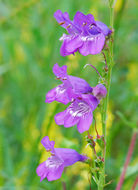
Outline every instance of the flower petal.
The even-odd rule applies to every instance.
[[[88,83],[83,79],[73,76],[69,76],[69,79],[73,88],[76,94],[77,93],[85,93],[92,92],[92,89]]]
[[[46,101],[44,102],[49,103],[50,103],[54,101],[60,102],[64,104],[68,104],[71,100],[71,89],[72,91],[71,87],[67,87],[66,85],[62,84],[53,89],[49,91],[46,95]]]
[[[49,170],[49,172],[47,176],[48,181],[51,181],[56,180],[60,178],[64,169],[64,165],[59,165],[61,166],[55,167],[53,170],[53,168]]]
[[[99,100],[94,96],[90,94],[82,94],[81,96],[84,101],[89,105],[92,111],[94,111],[98,105],[99,104]]]
[[[41,181],[45,178],[47,178],[49,182],[50,181],[51,181],[59,179],[61,177],[64,167],[63,163],[57,160],[56,161],[56,157],[52,158],[54,157],[49,157],[51,158],[47,158],[49,159],[39,165],[36,170],[37,175],[40,176],[40,181]],[[58,157],[57,159],[59,159]]]
[[[66,110],[55,115],[55,121],[57,125],[64,125],[64,127],[69,128],[67,127],[71,127],[75,125],[76,125],[79,120],[79,118],[72,115],[71,114],[69,108],[69,106]]]
[[[69,25],[67,24],[70,24],[71,20],[70,21],[69,16],[67,12],[64,13],[63,14],[61,10],[57,10],[54,14],[54,16],[58,23],[64,28],[65,28]]]
[[[64,125],[65,128],[71,127],[77,124],[79,124],[78,123],[80,119],[85,117],[86,116],[94,110],[98,104],[97,100],[94,96],[90,95],[81,95],[81,97],[74,100],[72,103],[65,111],[60,113],[55,116],[55,120],[58,125]],[[83,98],[84,96],[84,100]],[[96,104],[95,102],[96,100]]]
[[[80,133],[82,133],[89,130],[91,123],[92,125],[93,116],[92,112],[89,113],[80,118],[78,125],[77,123],[77,128]]]
[[[40,179],[40,183],[44,178],[46,178],[48,173],[48,169],[44,166],[46,166],[46,161],[42,163],[37,167],[36,171],[37,175],[41,177]]]
[[[56,148],[55,150],[58,156],[59,154],[60,156],[64,162],[64,166],[66,167],[72,165],[76,162],[78,161],[82,161],[82,162],[86,160],[87,159],[89,159],[85,156],[80,154],[73,149],[61,148]]]
[[[106,36],[112,33],[112,32],[107,26],[107,25],[100,21],[96,21],[96,25],[99,29],[100,27],[101,32]]]
[[[68,14],[69,13],[65,12],[63,14],[61,10],[57,10],[54,14],[54,16],[58,23],[64,28],[71,34],[71,33],[78,32],[79,29],[77,28],[76,27],[70,19]]]
[[[57,93],[56,89],[57,87],[53,89],[52,89],[46,94],[46,98],[45,102],[48,103],[50,103],[56,100],[55,99]]]
[[[92,25],[89,30],[89,33],[93,35],[97,35],[97,34],[101,33],[101,31],[97,26],[93,25]]]
[[[95,23],[94,16],[90,14],[86,15],[85,15],[82,13],[78,11],[76,14],[75,14],[73,23],[79,28],[82,29],[80,30],[84,32],[82,33],[87,35],[88,33],[88,31],[91,25]]]
[[[66,109],[65,111],[59,113],[55,115],[55,121],[57,125],[64,125],[64,118],[66,113]]]
[[[100,53],[103,48],[105,42],[105,38],[104,34],[101,33],[97,35],[92,35],[84,37],[81,38],[83,42],[83,45],[79,48],[78,48],[80,53],[85,56],[89,55],[90,54],[96,54]]]
[[[66,56],[72,54],[74,54],[78,49],[78,48],[82,46],[83,42],[81,40],[79,35],[63,35],[63,37],[61,38],[63,41],[63,43],[61,47],[60,52],[62,56]]]
[[[44,146],[47,151],[52,151],[50,152],[54,153],[54,146],[55,142],[54,141],[50,141],[48,136],[45,136],[41,141],[42,145]]]
[[[77,124],[79,120],[80,119],[76,116],[75,116],[72,114],[71,113],[68,109],[67,107],[66,112],[66,114],[64,118],[64,127],[67,127],[65,128],[71,127]]]
[[[67,79],[67,67],[68,66],[64,65],[60,67],[57,62],[53,67],[53,72],[56,76],[57,77],[63,79]]]

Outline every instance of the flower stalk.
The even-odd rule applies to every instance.
[[[103,133],[105,141],[106,143],[106,129],[107,121],[106,123],[107,117],[107,110],[109,101],[109,97],[111,81],[112,72],[112,68],[114,64],[113,53],[113,46],[114,32],[112,32],[111,37],[110,35],[109,48],[107,55],[108,57],[108,64],[107,62],[108,70],[106,74],[105,72],[105,79],[106,83],[107,95],[103,101],[103,106],[101,112],[102,121],[102,125]],[[103,168],[101,170],[101,174],[99,179],[98,190],[103,190],[103,189],[105,185],[105,169],[106,153],[106,145],[103,151],[103,155],[102,155],[104,159]],[[110,14],[110,26],[113,31],[114,13],[114,8],[112,7],[110,3],[109,2]]]

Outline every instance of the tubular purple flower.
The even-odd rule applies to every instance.
[[[99,102],[97,99],[97,98],[90,94],[81,94],[80,97],[76,98],[65,111],[59,113],[55,115],[55,121],[57,125],[65,125],[63,126],[67,128],[69,127],[73,127],[71,126],[77,125],[77,128],[80,133],[82,133],[88,130],[89,130],[91,124],[93,119],[93,112],[96,108],[97,107]]]
[[[63,125],[67,128],[76,125],[79,132],[82,133],[88,130],[89,130],[91,124],[93,119],[93,112],[96,108],[100,102],[101,98],[102,98],[106,97],[107,91],[104,85],[100,84],[99,84],[95,87],[92,88],[86,81],[80,78],[68,75],[67,72],[67,66],[65,66],[59,67],[56,63],[53,68],[53,71],[57,78],[61,80],[63,83],[55,88],[49,91],[46,96],[46,102],[51,103],[49,102],[55,101],[55,100],[64,104],[71,103],[68,108],[64,111],[59,113],[55,115],[55,121],[57,125]]]
[[[67,66],[65,65],[61,67],[56,63],[53,68],[53,72],[56,76],[58,80],[59,78],[62,82],[62,84],[51,90],[47,93],[46,98],[46,102],[48,103],[52,103],[50,102],[56,101],[60,102],[64,104],[68,104],[70,102],[77,96],[82,93],[88,93],[92,92],[92,89],[88,83],[84,80],[80,78],[72,76],[67,74]]]
[[[78,11],[74,17],[74,19],[72,22],[69,18],[68,12],[62,13],[61,10],[57,10],[54,14],[54,16],[57,21],[61,26],[67,30],[69,34],[67,35],[65,34],[59,39],[63,41],[63,43],[61,47],[60,52],[62,56],[66,56],[72,54],[73,54],[77,51],[78,51],[83,55],[85,56],[91,54],[96,54],[100,53],[104,46],[106,38],[106,36],[110,35],[112,31],[103,23],[99,21],[94,21],[94,16],[90,14],[86,15]]]
[[[47,151],[51,151],[51,157],[50,157],[44,162],[39,165],[36,170],[37,175],[40,176],[40,181],[41,181],[45,178],[47,178],[49,182],[50,181],[56,180],[60,178],[65,167],[72,165],[77,162],[79,161],[83,162],[87,160],[89,158],[85,156],[80,154],[74,150],[73,149],[61,148],[54,148],[55,141],[50,141],[48,136],[47,136],[43,138],[41,142],[46,149]]]

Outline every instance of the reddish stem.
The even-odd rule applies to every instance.
[[[67,183],[63,182],[62,183],[63,190],[66,190],[66,184]]]
[[[100,138],[100,134],[99,136],[98,131],[96,125],[96,119],[94,117],[95,123],[95,129],[97,136],[97,138]]]
[[[135,179],[134,183],[132,187],[132,190],[135,190],[138,183],[138,177],[136,177],[136,181]]]
[[[94,69],[95,69],[95,70],[101,79],[102,77],[97,69],[91,64],[86,64],[84,67],[84,68],[89,65],[90,66]]]
[[[123,169],[122,173],[121,174],[120,179],[117,185],[116,190],[120,190],[122,186],[124,179],[126,171],[130,161],[133,151],[136,139],[137,135],[137,132],[135,132],[132,136],[131,141],[129,147],[128,153],[126,159]]]
[[[88,176],[88,180],[90,185],[90,190],[92,190],[91,185],[91,181],[89,177]]]
[[[106,57],[105,53],[102,51],[103,56],[104,56],[105,63],[106,67],[105,65],[105,71],[108,71],[108,67]]]

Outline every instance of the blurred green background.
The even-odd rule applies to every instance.
[[[52,72],[53,65],[57,62],[61,65],[68,64],[68,73],[83,78],[88,81],[91,86],[96,85],[98,80],[96,72],[91,67],[83,68],[85,64],[90,63],[94,65],[101,73],[104,65],[102,55],[97,55],[84,57],[78,54],[75,56],[61,57],[59,52],[61,44],[59,39],[65,30],[59,26],[53,17],[53,13],[60,8],[63,12],[68,10],[71,20],[78,10],[85,14],[92,13],[97,20],[101,20],[109,26],[109,12],[107,0],[89,0],[85,1],[77,0],[27,0],[0,0],[0,189],[17,190],[24,189],[51,190],[64,189],[65,183],[67,190],[89,189],[88,174],[84,164],[77,163],[66,170],[61,179],[53,182],[49,182],[45,179],[40,184],[40,180],[36,173],[36,167],[48,157],[46,152],[40,141],[45,135],[49,135],[50,139],[56,141],[56,147],[74,148],[79,152],[91,155],[90,151],[83,142],[86,134],[80,135],[74,127],[66,129],[62,126],[56,126],[54,119],[54,115],[64,109],[64,105],[54,102],[49,105],[45,103],[45,94],[52,88],[59,84]],[[115,189],[128,149],[129,144],[133,131],[131,124],[135,127],[138,115],[138,55],[137,16],[138,18],[137,0],[117,0],[115,8],[115,27],[114,54],[116,63],[113,69],[112,83],[111,87],[110,100],[108,111],[108,125],[106,175],[107,182],[111,181],[113,182],[104,189],[111,190]],[[135,179],[138,166],[137,148],[138,142],[137,142],[125,179],[122,190],[130,190]],[[98,130],[101,131],[100,117],[99,110],[96,111],[98,122]],[[90,133],[94,134],[93,125]],[[91,189],[96,189],[94,182]],[[117,113],[121,113],[121,118]]]

